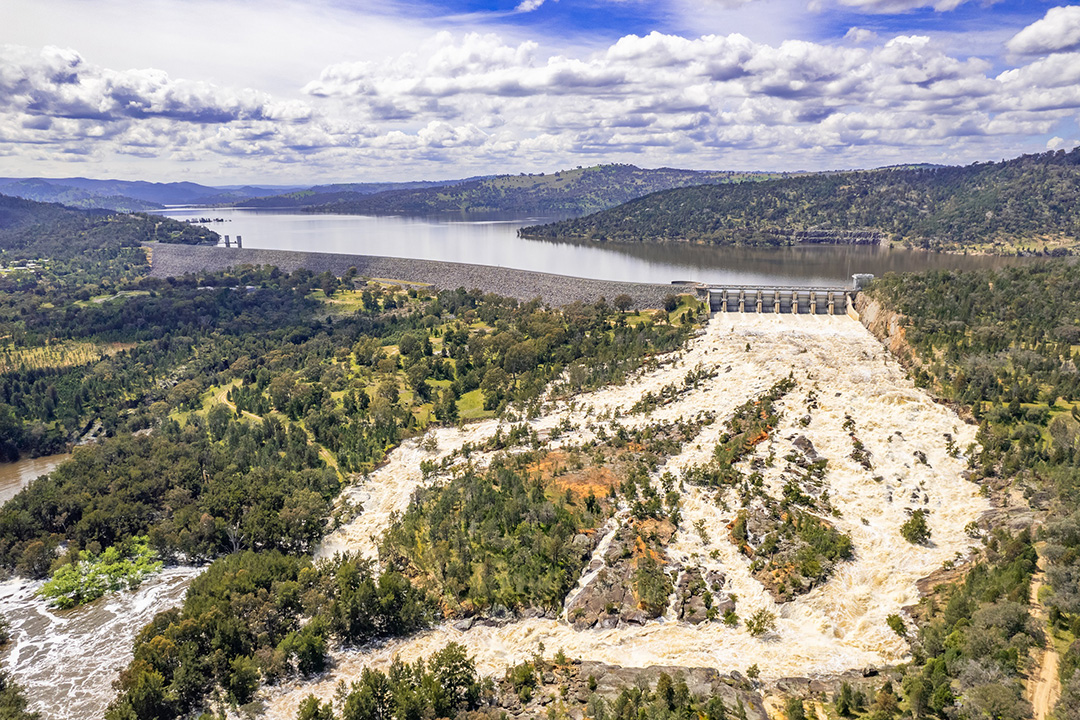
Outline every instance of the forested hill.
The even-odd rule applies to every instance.
[[[309,208],[351,201],[364,196],[396,191],[412,191],[454,185],[481,178],[470,178],[440,181],[425,181],[362,183],[345,183],[322,185],[264,197],[256,197],[233,203],[232,207],[277,209],[286,208]]]
[[[217,243],[218,234],[205,228],[158,216],[141,214],[110,214],[103,211],[86,211],[73,209],[54,203],[44,203],[0,195],[0,265],[5,260],[38,259],[64,260],[86,253],[110,252],[120,247],[137,247],[141,242],[155,241],[189,244]]]
[[[523,236],[542,239],[579,239],[644,242],[679,241],[722,245],[785,245],[806,242],[880,242],[894,240],[913,246],[940,249],[973,249],[995,252],[1027,250],[1062,252],[1077,245],[1080,236],[1080,149],[1019,157],[998,163],[978,163],[964,167],[914,167],[806,175],[762,182],[690,187],[655,193],[590,216],[521,229]]]
[[[397,190],[339,200],[309,207],[309,211],[363,214],[412,214],[478,212],[506,212],[566,215],[576,215],[606,209],[643,195],[670,188],[713,183],[726,183],[771,177],[770,175],[727,172],[708,172],[665,168],[643,169],[630,165],[606,165],[544,174],[505,175],[471,180],[448,186]]]

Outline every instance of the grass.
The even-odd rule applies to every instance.
[[[483,406],[484,402],[483,394],[480,389],[475,389],[462,395],[458,401],[459,418],[463,420],[473,420],[494,417],[494,411],[484,410]]]
[[[134,347],[132,343],[97,343],[81,341],[65,341],[59,343],[34,347],[15,347],[11,346],[0,348],[0,373],[23,369],[39,369],[70,367],[92,363],[100,359]]]
[[[150,291],[136,290],[131,291],[121,291],[114,294],[104,294],[92,297],[88,300],[82,301],[75,301],[74,305],[81,307],[87,307],[93,305],[136,296],[148,296]]]

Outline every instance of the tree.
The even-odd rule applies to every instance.
[[[510,380],[505,370],[499,367],[491,367],[485,374],[480,384],[480,388],[484,396],[484,410],[492,410],[499,406]]]
[[[746,621],[746,627],[749,633],[755,637],[759,637],[774,630],[776,618],[775,614],[765,608],[758,608]]]
[[[834,705],[837,713],[842,716],[848,716],[852,715],[855,708],[854,694],[851,686],[848,682],[844,681],[834,698]]]
[[[453,717],[458,711],[475,708],[479,695],[479,686],[474,662],[466,653],[465,648],[456,643],[450,643],[432,656],[429,661],[429,670],[442,690],[440,702],[436,704],[435,710],[437,717]]]
[[[437,419],[441,422],[448,424],[456,422],[459,416],[456,398],[451,388],[445,388],[441,393],[438,402],[435,407],[435,414]]]
[[[669,313],[677,309],[679,302],[679,297],[673,294],[669,294],[664,298],[663,305],[665,311]]]
[[[931,538],[931,531],[926,520],[926,513],[922,508],[914,511],[911,517],[901,526],[900,533],[907,541],[913,544],[924,544]]]
[[[297,720],[333,720],[334,716],[332,704],[330,702],[322,703],[314,695],[310,695],[301,702],[297,715]]]
[[[785,704],[785,713],[787,720],[806,720],[805,710],[802,699],[795,697],[789,697]]]
[[[504,363],[504,369],[514,377],[535,367],[537,362],[536,352],[531,341],[524,341],[513,345],[508,348],[505,354]]]
[[[626,313],[633,305],[633,298],[629,295],[624,293],[616,296],[613,302],[615,307],[621,312]]]

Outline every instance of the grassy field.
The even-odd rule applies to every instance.
[[[71,367],[90,363],[110,355],[133,348],[134,344],[120,343],[110,343],[106,344],[80,341],[67,341],[36,347],[16,347],[9,345],[0,346],[0,374],[21,369],[38,370],[48,368]]]

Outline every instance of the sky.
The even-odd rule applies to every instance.
[[[1080,141],[1080,5],[1024,0],[350,0],[4,0],[0,5],[0,177],[88,177],[232,184],[300,184],[458,178],[483,174],[544,172],[610,162],[713,170],[824,170],[915,163],[965,164],[1075,147]]]

